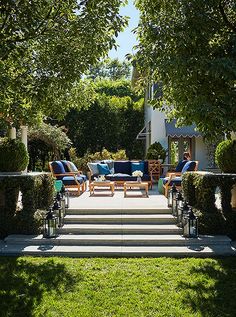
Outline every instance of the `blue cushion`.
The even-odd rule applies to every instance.
[[[61,161],[53,161],[51,164],[53,171],[55,174],[65,174],[66,172],[63,165]]]
[[[64,176],[62,179],[63,184],[66,185],[77,185],[73,176]],[[84,182],[83,178],[80,176],[76,176],[76,180],[81,184]]]
[[[177,186],[181,186],[182,177],[176,177],[172,179],[169,185],[170,186],[172,186],[174,184]],[[169,180],[169,177],[165,177],[164,179],[163,177],[163,182],[164,186]]]
[[[181,172],[182,173],[184,173],[188,171],[194,171],[194,170],[196,166],[196,162],[194,161],[188,161],[184,166]]]
[[[131,175],[131,162],[129,161],[114,161],[114,172],[115,174],[119,173]]]
[[[176,172],[181,172],[183,168],[188,161],[189,160],[181,160],[178,164],[175,169]]]
[[[143,173],[144,173],[144,162],[141,162],[137,163],[131,162],[131,174],[135,171],[139,170],[140,171]]]
[[[65,160],[61,160],[61,162],[63,165],[66,172],[70,172],[69,166],[68,165],[68,161]]]
[[[144,162],[144,174],[149,174],[148,161],[146,160],[142,162]]]
[[[106,175],[111,173],[109,169],[107,164],[103,164],[99,163],[97,164],[98,170],[100,175]]]

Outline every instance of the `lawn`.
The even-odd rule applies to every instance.
[[[162,316],[186,317],[209,316],[236,316],[236,263],[235,258],[214,259],[177,259],[171,258],[147,259],[105,259],[36,258],[30,257],[8,258],[0,257],[0,316],[64,316],[102,317],[121,316],[141,317]]]

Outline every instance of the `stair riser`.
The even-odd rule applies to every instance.
[[[111,214],[170,214],[172,210],[168,209],[129,209],[125,210],[113,209],[87,209],[83,210],[77,209],[68,209],[67,212],[68,215],[83,215],[92,214],[96,215],[99,214],[103,215],[103,214],[107,215]]]
[[[96,240],[97,239],[91,240],[92,239],[86,240],[78,240],[74,239],[70,240],[69,238],[64,240],[59,239],[55,240],[51,239],[47,239],[42,241],[32,240],[28,241],[16,240],[12,241],[8,241],[8,245],[18,245],[22,244],[35,245],[46,245],[77,246],[131,246],[187,246],[200,246],[204,245],[200,242],[190,242],[183,240],[128,240],[124,241],[124,240]],[[207,243],[208,246],[216,246],[220,243],[215,242],[213,243]],[[220,245],[224,246],[228,245],[228,243],[221,243]]]
[[[177,228],[171,229],[143,229],[130,229],[124,228],[126,229],[118,228],[111,228],[113,229],[106,228],[108,229],[90,228],[83,229],[73,228],[68,229],[63,227],[58,230],[59,235],[60,234],[181,234],[182,230],[176,227]]]
[[[174,219],[167,219],[163,218],[163,219],[117,219],[65,219],[65,224],[167,224],[175,224],[176,222],[177,221],[173,218]]]

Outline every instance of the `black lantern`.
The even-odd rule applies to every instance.
[[[172,215],[176,217],[177,215],[177,201],[178,191],[174,185],[172,186],[174,186],[172,190]]]
[[[182,226],[182,217],[183,211],[184,201],[183,196],[181,192],[178,192],[177,196],[176,200],[177,198],[176,212],[177,220],[177,224],[178,226]]]
[[[58,201],[59,200],[55,200],[54,203],[53,208],[52,208],[54,213],[56,214],[58,221],[58,227],[62,227],[64,224],[64,214],[63,209],[62,209],[60,204],[60,200]]]
[[[63,198],[65,199],[65,208],[68,209],[69,207],[69,193],[68,188],[67,190],[63,184],[61,191],[62,197]]]
[[[169,188],[168,195],[168,207],[172,207],[173,199],[173,195],[175,195],[177,191],[175,184],[174,183],[170,189]]]
[[[190,209],[189,207],[189,212],[187,216],[185,217],[185,221],[183,229],[184,229],[184,237],[191,238],[197,238],[198,236],[198,220],[196,216],[194,214],[191,207]]]
[[[52,208],[50,208],[44,219],[43,226],[43,237],[46,238],[51,238],[56,237],[56,236],[57,218],[53,215]]]

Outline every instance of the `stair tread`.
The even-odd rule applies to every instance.
[[[72,224],[65,224],[62,228],[66,229],[75,228],[100,228],[115,229],[119,228],[136,229],[134,228],[141,229],[143,228],[148,229],[178,229],[183,230],[174,224],[76,224],[70,223]]]
[[[104,215],[93,215],[87,214],[89,215],[67,215],[66,214],[65,219],[130,219],[128,218],[135,219],[143,219],[141,218],[150,219],[164,219],[162,218],[169,219],[176,219],[172,216],[174,215],[166,214],[140,214],[136,215],[132,214],[122,214]]]
[[[166,256],[170,255],[175,256],[181,256],[192,255],[196,256],[207,255],[236,255],[236,251],[230,245],[222,246],[207,247],[201,248],[195,245],[191,246],[123,246],[63,246],[39,245],[41,246],[33,245],[26,245],[22,244],[22,245],[7,246],[2,249],[2,254],[23,254],[46,255],[55,255],[80,256],[126,256]]]

